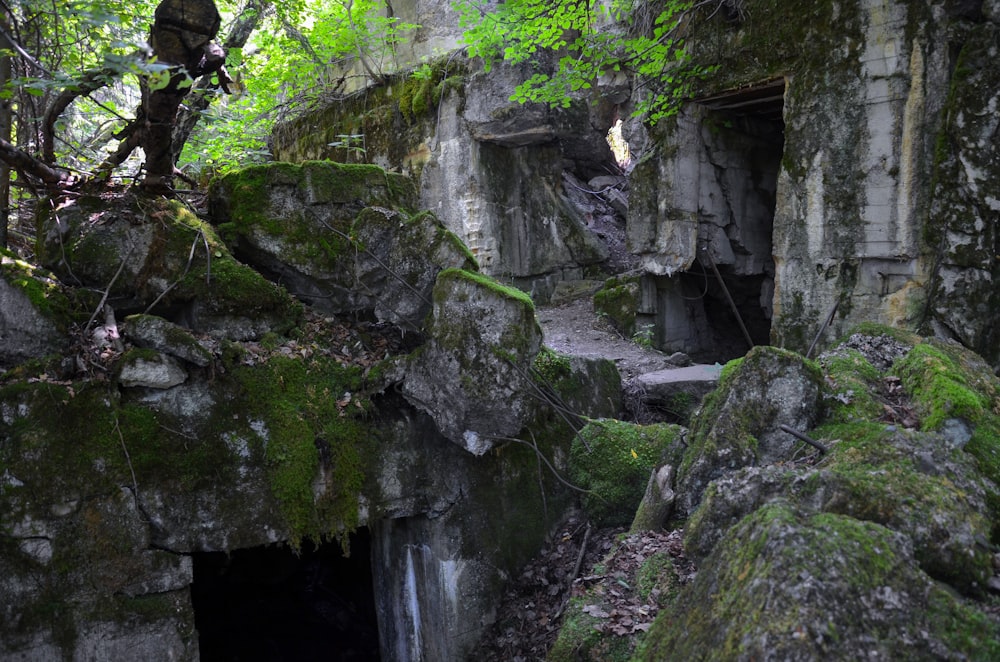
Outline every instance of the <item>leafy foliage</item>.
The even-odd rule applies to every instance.
[[[511,100],[522,102],[542,102],[554,107],[569,107],[573,93],[593,88],[599,78],[608,74],[631,73],[650,90],[639,103],[636,114],[647,115],[653,123],[675,113],[681,100],[688,96],[692,83],[710,71],[693,63],[681,35],[685,22],[696,8],[710,3],[687,0],[670,0],[656,4],[643,0],[614,0],[609,4],[593,0],[510,0],[489,11],[475,0],[455,0],[470,57],[481,57],[487,70],[498,61],[529,66],[535,72],[516,88]]]
[[[382,76],[393,56],[393,45],[416,27],[382,15],[383,4],[376,0],[299,0],[291,3],[276,3],[275,11],[269,13],[245,50],[229,52],[231,73],[238,82],[237,94],[221,98],[203,117],[203,125],[183,154],[182,159],[200,171],[225,172],[235,167],[267,160],[267,139],[275,123],[296,115],[333,96],[350,90],[355,78]]]

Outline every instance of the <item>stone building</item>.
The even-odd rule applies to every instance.
[[[602,80],[593,97],[560,111],[508,101],[523,72],[500,67],[486,74],[454,50],[440,62],[435,89],[401,75],[392,84],[279,127],[273,145],[277,159],[342,158],[328,137],[345,134],[365,135],[366,159],[418,176],[422,202],[468,243],[487,273],[505,278],[544,299],[559,280],[593,277],[608,258],[608,248],[594,229],[586,194],[581,205],[575,185],[616,169],[604,135],[620,118],[636,164],[628,177],[627,249],[640,258],[642,294],[637,313],[653,324],[655,345],[715,360],[741,355],[750,344],[772,343],[804,351],[825,327],[827,339],[864,320],[918,328],[958,340],[998,364],[1000,355],[996,334],[997,212],[997,102],[1000,84],[992,64],[998,48],[998,2],[906,2],[856,0],[845,2],[742,2],[742,11],[692,19],[688,41],[697,60],[716,68],[678,115],[650,131],[629,117],[636,101],[627,80]],[[394,65],[401,70],[458,42],[443,26],[456,18],[435,2],[393,7],[399,16],[428,26]]]

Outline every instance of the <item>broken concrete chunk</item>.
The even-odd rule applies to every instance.
[[[178,361],[169,355],[148,350],[132,350],[123,357],[118,379],[119,383],[124,387],[143,387],[161,389],[167,389],[182,383],[187,379],[187,373]]]
[[[153,349],[187,361],[201,367],[211,364],[212,355],[189,331],[158,316],[141,314],[129,316],[125,320],[124,333],[129,340],[139,347]]]
[[[428,342],[411,359],[402,388],[403,395],[416,407],[431,416],[444,436],[476,455],[481,455],[494,446],[497,438],[516,434],[522,427],[533,402],[528,372],[541,346],[541,331],[534,317],[534,307],[528,296],[517,290],[505,287],[486,277],[457,269],[449,269],[440,274],[433,295],[434,305],[427,326]]]

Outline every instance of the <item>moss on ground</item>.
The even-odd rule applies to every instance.
[[[587,596],[576,596],[571,598],[566,608],[567,617],[560,629],[557,639],[545,658],[547,662],[574,662],[581,661],[604,662],[624,662],[630,659],[634,642],[631,638],[608,635],[594,626],[602,626],[605,622],[600,618],[584,612],[584,608],[588,606]]]
[[[922,343],[916,346],[893,367],[920,411],[922,430],[938,430],[947,419],[960,418],[974,425],[990,414],[993,404],[1000,401],[1000,395],[995,384],[962,368],[941,344]]]
[[[884,413],[882,404],[876,396],[883,375],[856,349],[839,349],[834,352],[821,357],[820,361],[826,374],[824,390],[825,419],[830,422],[845,422],[875,420]]]

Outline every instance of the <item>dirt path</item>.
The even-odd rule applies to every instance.
[[[644,373],[675,367],[664,353],[644,346],[625,338],[594,312],[591,298],[587,296],[556,306],[538,307],[536,316],[544,332],[544,345],[562,354],[591,358],[609,358],[617,365],[623,381]]]

